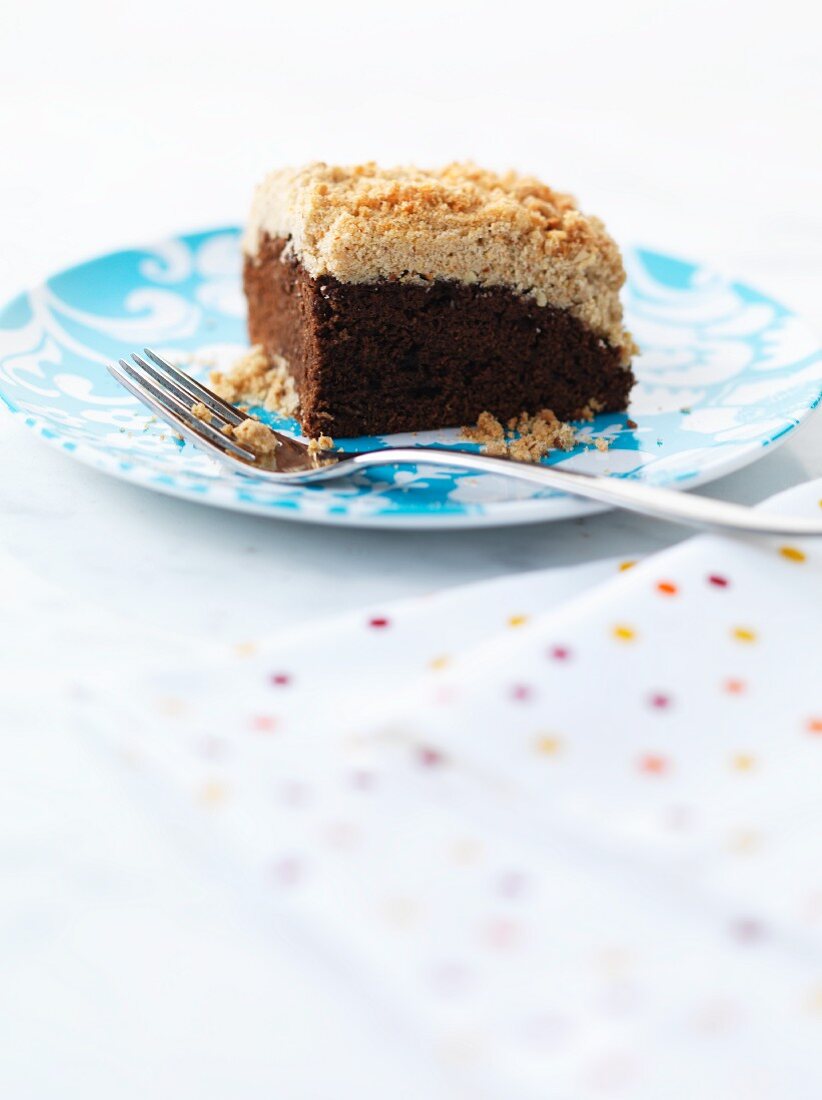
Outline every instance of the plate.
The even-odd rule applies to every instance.
[[[0,397],[12,413],[53,446],[94,467],[144,487],[212,505],[282,518],[358,526],[427,528],[498,525],[565,518],[603,510],[601,505],[489,475],[446,472],[427,467],[383,468],[322,485],[279,487],[222,469],[156,421],[108,376],[105,364],[147,344],[196,374],[231,364],[247,347],[240,275],[239,229],[231,227],[178,236],[155,245],[113,252],[57,273],[40,287],[13,300],[0,315]],[[609,450],[583,447],[545,459],[559,466],[685,488],[697,486],[750,463],[788,436],[819,402],[822,385],[822,353],[812,333],[790,310],[744,283],[732,281],[697,264],[639,247],[625,250],[628,279],[625,296],[628,325],[643,350],[635,365],[638,380],[628,414],[600,415],[589,427],[592,438],[606,437]],[[455,444],[456,430],[344,441],[345,450],[409,444]],[[297,432],[296,423],[261,413],[274,426]]]

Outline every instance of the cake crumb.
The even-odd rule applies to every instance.
[[[316,454],[320,452],[329,450],[334,447],[334,440],[327,435],[323,435],[318,438],[309,439],[308,444],[308,450],[310,454]]]
[[[191,406],[190,412],[195,417],[205,423],[210,424],[212,420],[212,414],[206,405],[202,402],[198,402]]]
[[[294,381],[286,360],[277,354],[270,359],[260,344],[254,346],[226,372],[215,370],[210,373],[210,384],[219,396],[233,404],[260,405],[270,411],[291,417],[299,411],[299,401]]]
[[[494,441],[505,441],[505,430],[499,420],[489,412],[484,411],[479,416],[475,427],[470,427],[462,429],[461,438],[483,444],[488,444]],[[513,418],[514,428],[518,422],[518,418]],[[512,430],[512,421],[508,423],[509,430]]]
[[[594,420],[595,416],[604,409],[604,404],[595,398],[591,398],[588,403],[584,406],[580,412],[579,419],[589,422]]]
[[[507,457],[519,462],[536,463],[552,450],[570,451],[578,444],[594,445],[599,452],[607,451],[611,443],[603,436],[592,438],[589,432],[579,432],[572,424],[560,421],[551,409],[543,409],[534,414],[525,412],[509,419],[504,428],[499,420],[487,411],[481,413],[475,426],[465,427],[460,434],[460,439],[481,444],[484,454],[500,457]],[[581,417],[591,421],[595,413],[602,407],[598,401],[592,401],[584,409],[591,415]]]
[[[278,443],[274,434],[264,423],[252,418],[248,418],[234,428],[232,435],[235,441],[246,447],[260,457],[268,457],[276,450]]]

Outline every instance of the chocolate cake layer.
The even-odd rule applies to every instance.
[[[550,408],[562,420],[578,418],[589,405],[609,411],[624,410],[634,377],[621,361],[621,354],[567,311],[539,304],[506,288],[436,280],[423,285],[398,282],[344,283],[326,274],[314,279],[297,260],[281,257],[286,240],[264,238],[255,259],[246,258],[244,274],[251,343],[262,345],[268,355],[286,358],[300,397],[300,421],[305,434],[347,437],[460,426],[472,423],[486,409],[503,421],[522,412]]]

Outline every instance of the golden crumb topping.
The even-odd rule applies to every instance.
[[[255,345],[236,362],[228,372],[212,370],[209,381],[214,391],[225,400],[235,404],[241,402],[260,405],[269,410],[293,417],[299,409],[299,400],[293,378],[289,371],[287,362],[281,356],[274,356],[270,362],[261,345]]]
[[[341,168],[317,162],[301,168],[275,170],[257,189],[244,241],[245,252],[254,258],[264,237],[285,237],[290,241],[283,258],[297,257],[312,276],[331,275],[343,282],[362,283],[384,279],[419,282],[441,279],[506,287],[535,298],[538,304],[567,309],[621,352],[627,364],[635,347],[623,327],[619,291],[626,278],[618,248],[599,219],[582,214],[571,196],[554,190],[535,178],[514,173],[497,174],[470,164],[453,164],[433,171],[408,166],[382,170],[373,163]]]
[[[274,453],[278,445],[277,439],[270,429],[261,422],[253,418],[247,418],[233,429],[232,436],[237,442],[246,447],[260,457],[267,457]]]

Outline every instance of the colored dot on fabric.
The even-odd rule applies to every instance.
[[[729,586],[730,582],[725,576],[718,574],[710,574],[707,579],[709,584],[715,587],[721,588],[725,588]]]
[[[634,629],[626,625],[620,624],[614,626],[612,632],[615,639],[624,642],[633,642],[636,638],[636,633]]]
[[[525,625],[528,621],[529,616],[522,614],[517,614],[509,617],[508,622],[508,626],[511,628],[517,628]]]
[[[451,858],[457,864],[462,866],[476,863],[478,859],[482,856],[483,846],[481,842],[471,837],[464,837],[455,841],[451,849]]]
[[[451,859],[457,864],[463,867],[473,864],[481,858],[483,849],[482,842],[470,836],[462,836],[459,840],[455,840],[451,848]]]
[[[291,677],[285,673],[272,673],[269,679],[271,684],[275,686],[282,687],[287,686],[291,684]]]
[[[779,552],[782,557],[792,562],[799,563],[806,561],[806,556],[804,552],[798,548],[790,545],[786,545],[779,548]]]
[[[646,754],[639,759],[639,767],[642,772],[651,775],[661,775],[667,772],[669,768],[669,764],[665,757],[657,754]]]
[[[664,693],[654,693],[649,696],[648,702],[651,707],[658,710],[663,710],[670,709],[672,702],[672,697]]]
[[[813,891],[806,899],[803,906],[805,918],[809,923],[818,924],[822,918],[822,892],[818,891]]]
[[[562,748],[562,739],[548,733],[537,738],[536,745],[536,751],[543,755],[554,756],[558,754]]]
[[[822,734],[822,717],[814,716],[809,718],[806,724],[807,731],[814,734]]]
[[[532,688],[526,684],[514,684],[510,690],[510,695],[512,699],[518,702],[527,702],[532,698],[533,692]]]
[[[496,918],[487,922],[483,932],[483,938],[489,947],[496,950],[505,950],[511,948],[516,942],[519,937],[519,928],[516,922],[505,918]]]
[[[525,1042],[530,1046],[542,1051],[558,1049],[573,1029],[571,1021],[559,1013],[548,1010],[541,1012],[526,1019],[522,1026],[522,1035]]]
[[[450,658],[446,655],[442,655],[432,659],[429,664],[429,666],[432,670],[437,671],[445,668],[450,662]]]
[[[527,885],[527,878],[521,871],[511,870],[503,873],[499,878],[497,884],[497,890],[500,895],[508,899],[515,899],[520,897],[525,892]]]
[[[226,800],[227,791],[224,785],[218,781],[212,780],[204,783],[201,787],[198,793],[198,800],[204,805],[211,807],[217,806]]]
[[[760,922],[751,918],[742,918],[733,922],[730,927],[730,934],[739,942],[748,944],[757,942],[763,938],[765,934],[764,928]]]
[[[205,758],[213,760],[218,760],[226,755],[228,750],[227,742],[213,735],[206,735],[199,740],[198,748],[199,753]]]
[[[444,755],[439,751],[431,747],[423,746],[418,749],[417,754],[417,758],[420,764],[425,767],[435,767],[444,763],[445,759]]]
[[[732,1001],[721,998],[713,998],[700,1006],[693,1018],[693,1025],[698,1032],[714,1035],[729,1033],[738,1023],[740,1018],[740,1010]]]
[[[282,784],[279,789],[279,797],[281,802],[288,807],[296,809],[305,805],[308,800],[308,789],[304,784],[294,781],[290,781]]]
[[[623,572],[633,568],[636,564],[636,560],[626,560],[619,563],[619,571]]]
[[[251,725],[254,730],[258,732],[272,732],[277,726],[277,719],[270,715],[264,714],[252,715],[251,721]]]
[[[737,641],[744,644],[751,644],[757,641],[757,634],[753,629],[746,627],[737,627],[732,630],[732,637]]]
[[[669,829],[680,832],[686,831],[693,825],[693,811],[689,806],[677,805],[669,808],[664,817],[665,824]]]
[[[237,643],[234,647],[234,651],[237,656],[244,658],[253,655],[257,648],[256,643],[248,641]]]
[[[741,772],[749,772],[753,770],[757,764],[754,756],[747,753],[739,753],[732,756],[731,764],[734,770]]]
[[[728,841],[729,848],[735,853],[739,855],[749,855],[757,850],[760,845],[760,836],[756,831],[749,829],[736,829],[731,834]]]
[[[390,621],[387,617],[377,616],[370,619],[368,623],[369,627],[376,629],[385,629],[390,625]]]
[[[171,696],[158,698],[155,702],[156,709],[161,713],[170,717],[176,717],[182,714],[185,710],[185,705],[181,699]]]
[[[390,924],[400,928],[407,927],[414,923],[419,914],[419,907],[416,901],[412,898],[400,895],[386,898],[381,907],[385,920]]]
[[[374,773],[362,770],[358,770],[353,773],[351,777],[351,782],[355,789],[362,791],[367,791],[373,789],[376,784],[376,777]]]
[[[724,691],[732,695],[740,695],[744,693],[746,689],[746,685],[743,680],[735,678],[729,678],[724,681],[723,686]]]
[[[447,705],[453,702],[456,697],[456,688],[454,684],[439,684],[433,694],[433,701],[438,704],[443,705]]]
[[[548,655],[552,660],[561,661],[566,661],[570,659],[571,655],[570,651],[566,646],[557,645],[548,650]]]
[[[663,595],[670,596],[678,594],[678,587],[673,582],[667,581],[660,581],[656,586],[657,591]]]
[[[811,991],[806,997],[805,1004],[807,1011],[815,1015],[822,1014],[822,985]]]
[[[431,971],[431,982],[435,990],[442,995],[452,996],[464,993],[471,983],[471,974],[467,967],[462,962],[442,962]]]
[[[326,840],[331,847],[338,850],[346,850],[352,848],[358,840],[359,832],[356,825],[343,821],[337,821],[328,825],[325,831]]]
[[[299,861],[293,857],[287,857],[277,860],[272,866],[272,876],[275,882],[280,885],[290,887],[295,885],[300,881],[303,876],[303,869]]]

